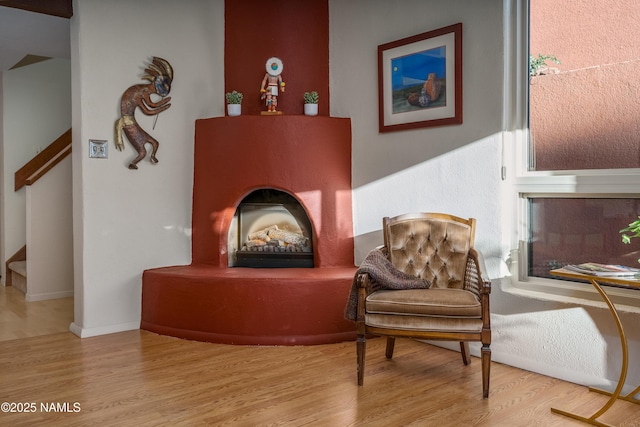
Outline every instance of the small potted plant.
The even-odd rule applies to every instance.
[[[243,94],[234,90],[225,94],[226,99],[227,103],[227,111],[229,116],[239,116],[241,113],[241,103],[243,98]]]
[[[304,98],[304,115],[314,116],[318,114],[318,91],[313,91],[311,92],[305,92],[303,96]]]

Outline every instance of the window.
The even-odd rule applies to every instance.
[[[519,18],[528,23],[528,38],[522,34],[522,47],[528,48],[527,60],[531,56],[542,65],[531,74],[521,66],[522,91],[528,132],[522,136],[527,148],[520,152],[522,167],[515,182],[519,200],[519,279],[535,283],[538,278],[551,278],[549,270],[568,263],[591,262],[614,263],[635,266],[640,255],[640,242],[624,245],[618,231],[637,218],[640,212],[640,78],[640,35],[636,23],[640,15],[640,10],[629,2],[614,2],[604,9],[598,1],[560,2],[553,0],[522,0],[519,5],[529,10]]]
[[[576,264],[589,261],[634,266],[640,257],[640,253],[632,247],[621,242],[619,230],[640,212],[640,199],[626,198],[606,198],[584,197],[577,198],[559,197],[532,197],[528,199],[529,212],[528,267],[528,276],[550,278],[549,269],[559,268],[567,264]]]

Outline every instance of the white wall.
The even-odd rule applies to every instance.
[[[72,204],[72,167],[71,156],[68,156],[34,183],[26,188],[26,230],[27,252],[27,286],[26,301],[32,301],[72,297],[74,289],[73,268],[73,233]]]
[[[375,1],[330,1],[331,115],[352,118],[353,136],[353,172],[356,261],[360,261],[381,237],[379,232],[383,216],[391,216],[411,211],[441,211],[464,217],[476,217],[478,221],[478,246],[494,252],[499,251],[493,243],[500,234],[500,218],[494,214],[500,204],[500,144],[502,96],[502,62],[501,0],[486,1],[477,8],[465,1],[448,2],[445,8],[438,2],[417,0],[397,2]],[[463,125],[378,134],[378,108],[377,45],[454,24],[463,22]]]
[[[143,270],[154,267],[191,263],[191,213],[195,119],[223,115],[224,101],[224,0],[190,0],[177,2],[172,0],[74,0],[74,15],[71,19],[73,114],[75,309],[75,320],[70,329],[81,337],[138,328],[141,315],[141,278]],[[129,170],[127,166],[136,154],[126,139],[124,152],[116,151],[114,145],[114,122],[120,115],[119,106],[121,94],[132,85],[146,82],[141,77],[148,60],[154,56],[164,57],[174,68],[171,107],[160,115],[153,130],[153,118],[136,113],[139,124],[159,141],[158,164],[154,165],[147,158],[138,164],[140,170]],[[109,140],[109,159],[88,158],[88,139]]]
[[[1,268],[3,283],[5,278],[4,261],[26,244],[25,190],[24,186],[19,192],[14,191],[14,174],[40,151],[51,143],[71,127],[71,91],[70,72],[71,62],[67,59],[52,59],[23,67],[2,72],[3,134],[3,144],[2,166],[3,186],[1,192],[4,209],[1,220],[3,228]]]
[[[620,368],[620,349],[616,329],[604,304],[576,298],[558,302],[538,293],[527,293],[513,287],[506,266],[513,227],[510,191],[511,180],[502,181],[503,141],[510,137],[503,130],[503,118],[512,116],[506,101],[512,94],[503,94],[506,80],[503,69],[518,69],[512,64],[505,68],[504,63],[512,58],[504,53],[505,40],[503,34],[503,14],[510,15],[515,0],[487,0],[482,2],[405,0],[398,2],[382,0],[330,0],[330,55],[331,115],[352,118],[353,148],[354,222],[356,245],[356,261],[360,262],[370,249],[382,243],[381,218],[414,211],[438,211],[479,219],[475,245],[483,252],[493,285],[492,302],[493,360],[575,382],[605,386],[618,379]],[[378,134],[377,45],[453,24],[463,23],[463,125]],[[640,351],[640,334],[631,327],[640,322],[640,316],[632,310],[622,316],[627,326],[631,353]],[[630,366],[628,384],[640,383],[640,368]],[[476,344],[471,350],[477,355],[480,349]]]

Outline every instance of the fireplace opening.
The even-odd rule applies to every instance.
[[[311,221],[302,205],[292,196],[288,193],[273,189],[259,189],[246,196],[238,206],[230,226],[228,242],[229,248],[229,267],[276,268],[314,268],[314,263]]]

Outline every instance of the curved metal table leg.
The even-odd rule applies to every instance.
[[[627,340],[617,311],[614,305],[595,278],[590,278],[589,280],[607,304],[617,326],[621,342],[622,350],[622,366],[620,375],[616,389],[612,392],[607,391],[594,388],[589,388],[589,390],[605,394],[610,396],[610,398],[603,407],[591,416],[587,418],[576,414],[554,408],[550,408],[552,412],[585,422],[597,426],[611,426],[596,420],[610,409],[617,399],[621,399],[631,401],[635,403],[640,403],[637,399],[632,397],[640,391],[640,386],[626,396],[620,397],[621,392],[625,382],[628,368],[628,349]]]

